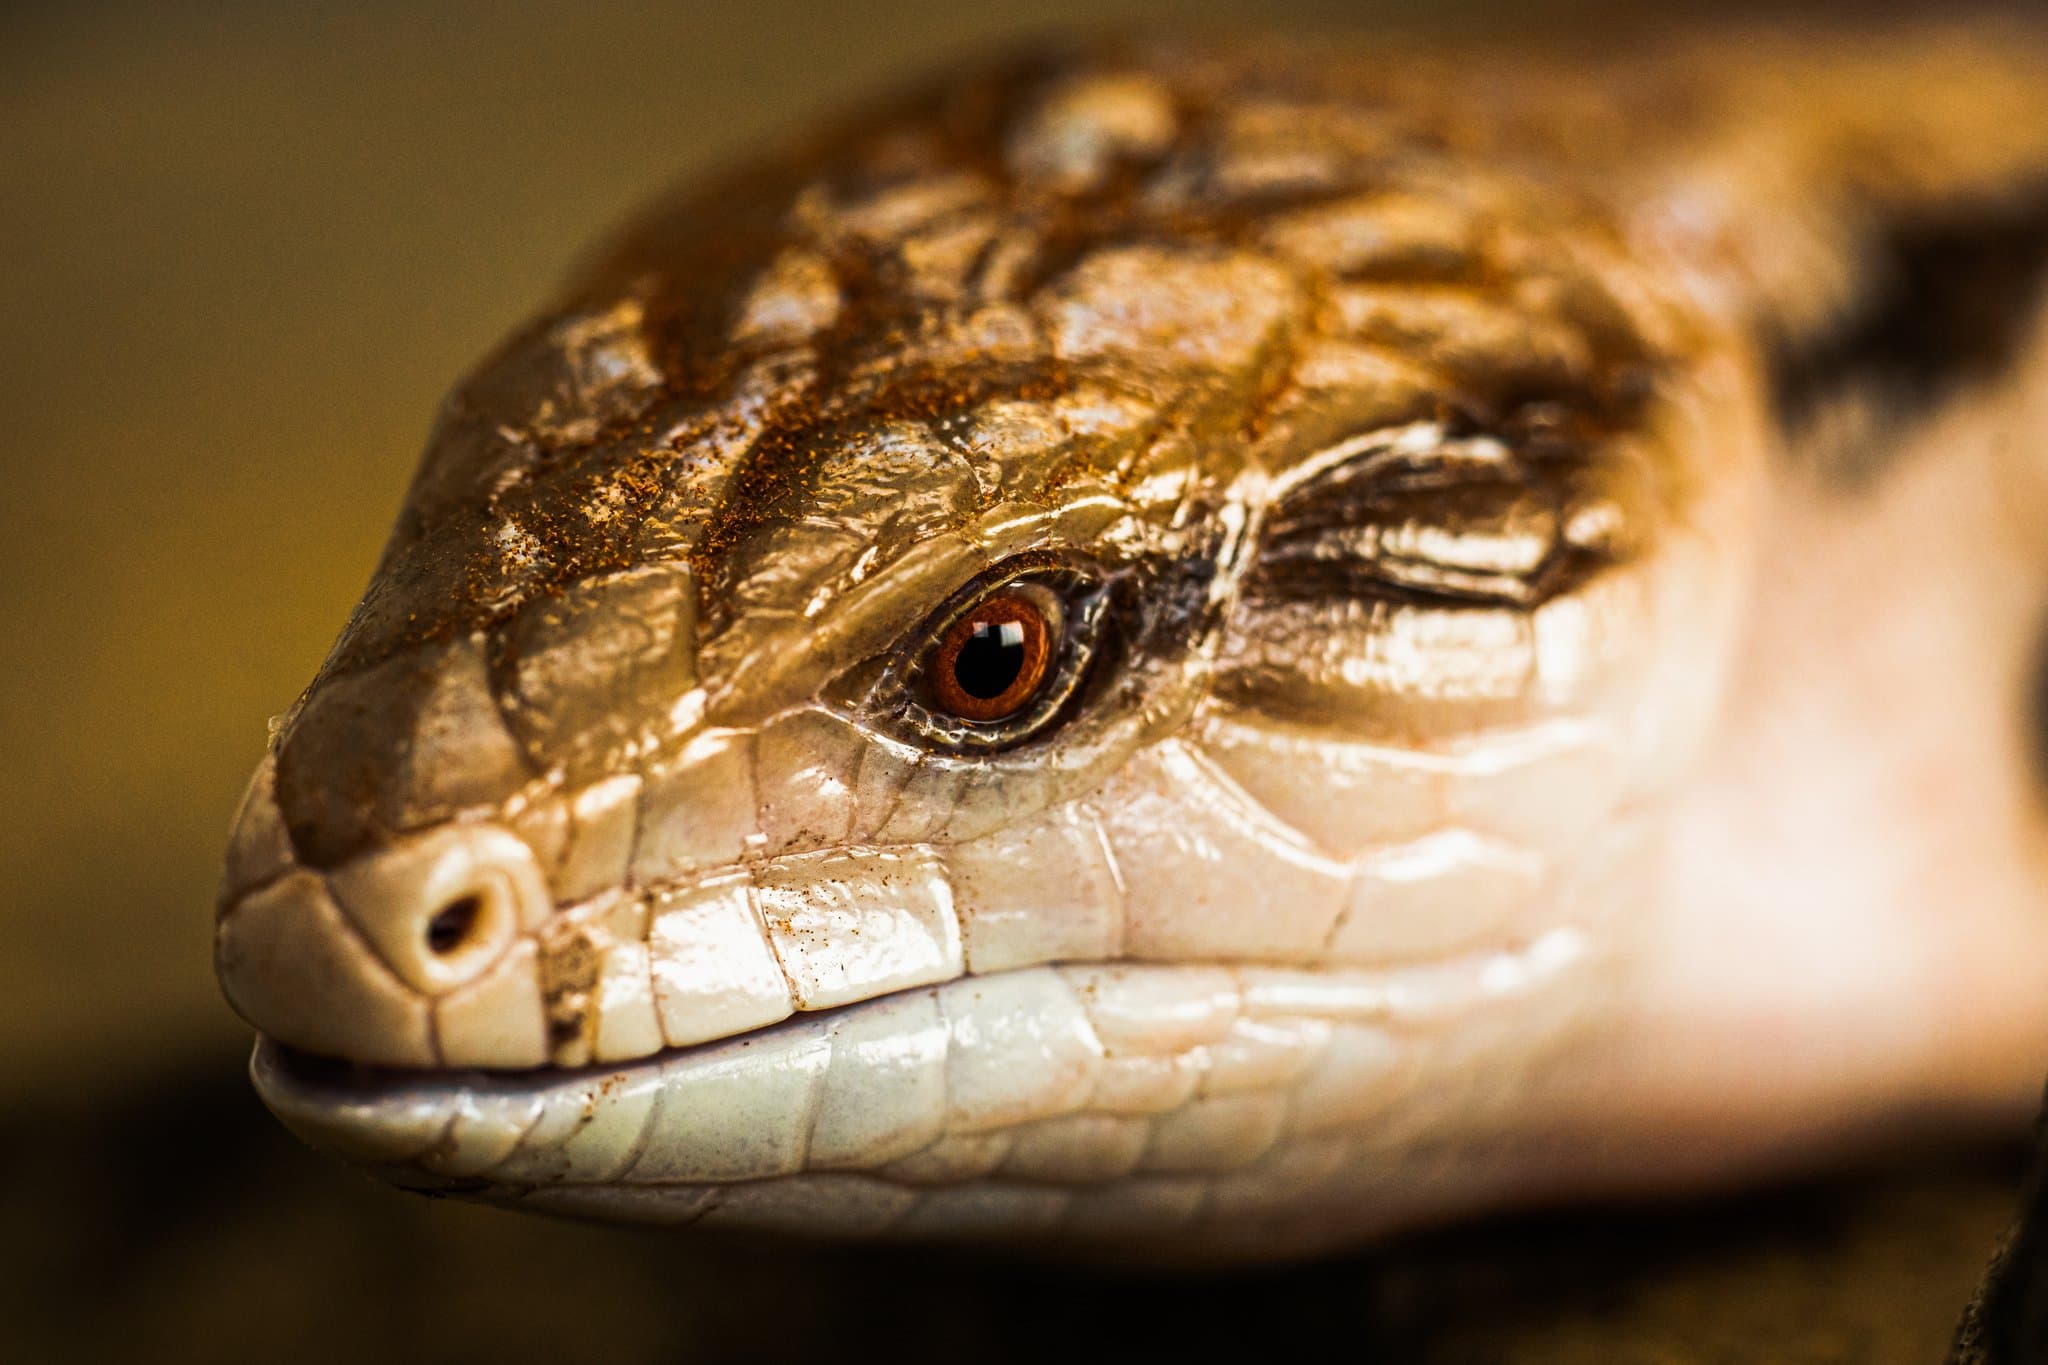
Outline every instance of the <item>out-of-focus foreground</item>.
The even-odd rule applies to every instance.
[[[962,50],[1057,23],[1159,18],[1144,0],[956,5],[920,0],[858,6],[610,3],[547,7],[240,4],[191,13],[106,2],[0,13],[0,385],[10,534],[0,543],[1,863],[11,892],[0,962],[0,1314],[27,1359],[355,1359],[377,1352],[432,1358],[779,1358],[828,1347],[1029,1360],[1122,1330],[1152,1353],[1216,1340],[1214,1285],[1072,1279],[1043,1268],[691,1239],[541,1223],[398,1195],[301,1151],[261,1110],[240,1076],[248,1035],[217,1000],[207,962],[208,904],[229,813],[272,715],[310,675],[368,572],[441,391],[541,297],[581,243],[661,182]],[[1995,1152],[1654,1216],[1583,1214],[1452,1233],[1397,1252],[1235,1282],[1227,1314],[1268,1347],[1337,1339],[1368,1360],[1922,1361],[1937,1357],[2013,1200],[2017,1162]],[[1334,1],[1255,8],[1311,20],[1349,11]]]

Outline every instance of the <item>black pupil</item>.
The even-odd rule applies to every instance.
[[[958,653],[953,666],[954,680],[964,693],[981,700],[991,700],[1004,694],[1015,682],[1024,668],[1026,657],[1024,626],[1016,621],[978,623]]]

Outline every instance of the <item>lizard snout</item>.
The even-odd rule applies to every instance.
[[[482,822],[451,822],[365,853],[323,872],[291,859],[276,806],[268,791],[265,764],[238,819],[216,938],[216,964],[224,992],[237,1011],[268,1036],[296,1048],[355,1061],[405,1066],[538,1064],[546,1049],[533,935],[551,912],[552,898],[529,845],[500,826]]]

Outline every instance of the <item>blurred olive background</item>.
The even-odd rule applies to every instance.
[[[1221,1345],[1268,1353],[1326,1338],[1354,1359],[1402,1361],[1921,1361],[1937,1359],[2013,1200],[2013,1154],[1972,1153],[1696,1209],[1571,1214],[1443,1235],[1369,1258],[1207,1283],[1091,1279],[999,1261],[807,1248],[554,1225],[398,1195],[301,1150],[263,1115],[241,1079],[247,1034],[216,997],[208,964],[210,897],[227,820],[272,716],[310,675],[367,576],[441,391],[546,292],[578,247],[653,189],[877,87],[996,43],[1073,25],[1246,16],[1325,22],[1400,16],[1401,3],[1171,6],[1138,0],[483,4],[87,3],[0,8],[0,873],[0,1329],[19,1360],[778,1359],[818,1351],[1031,1360],[1093,1344],[1204,1358]],[[1469,21],[1488,6],[1406,6]]]

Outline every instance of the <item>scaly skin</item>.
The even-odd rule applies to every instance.
[[[2017,703],[2045,538],[2015,507],[2038,472],[1961,407],[1923,427],[1944,444],[1857,482],[1823,465],[1813,375],[1882,380],[1845,341],[1887,291],[1885,244],[1921,224],[1979,229],[2048,202],[2048,46],[2018,32],[1689,37],[1611,58],[1563,46],[1340,53],[1285,43],[1107,45],[974,75],[654,211],[451,397],[374,582],[312,687],[280,725],[238,820],[218,925],[222,988],[258,1030],[257,1085],[296,1130],[403,1183],[544,1210],[845,1233],[1056,1237],[1196,1254],[1288,1254],[1506,1201],[1720,1176],[1927,1114],[1951,1123],[2017,1116],[2048,1058],[2048,943]],[[1019,574],[1067,601],[1067,699],[1032,724],[976,730],[932,713],[928,646],[957,605]],[[1902,428],[1864,426],[1858,449],[1911,445]],[[2015,348],[1999,394],[2027,401]]]

